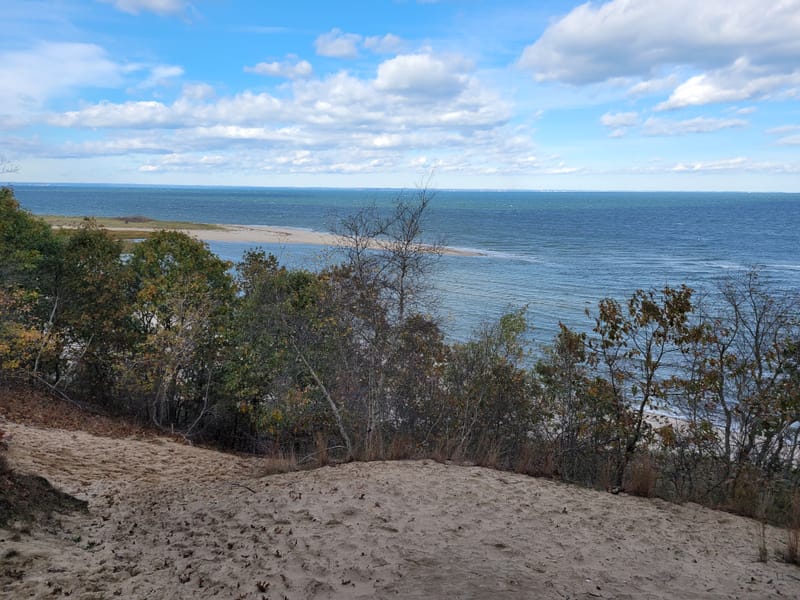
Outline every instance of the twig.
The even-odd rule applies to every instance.
[[[308,461],[313,457],[321,453],[321,451],[316,451],[318,452],[313,452],[301,459],[297,463],[298,465],[302,464]],[[348,448],[342,445],[332,446],[327,448],[327,450],[346,449]]]
[[[232,487],[240,487],[245,489],[249,491],[254,494],[257,492],[253,489],[243,484],[242,484],[235,482],[224,481],[223,483]]]

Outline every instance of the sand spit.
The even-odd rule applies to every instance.
[[[216,229],[180,229],[180,231],[198,239],[205,241],[263,244],[299,244],[329,246],[336,246],[341,244],[341,238],[333,234],[297,228],[254,225],[215,224]],[[446,255],[457,256],[485,256],[483,252],[448,247],[444,247],[441,252]],[[136,223],[136,230],[143,230],[156,229],[156,227],[150,227],[146,223]],[[109,230],[126,231],[130,227],[108,227]]]
[[[671,598],[796,598],[800,592],[800,570],[772,557],[785,546],[785,531],[767,528],[770,562],[757,563],[756,522],[693,505],[679,506],[660,501],[613,495],[509,473],[425,461],[356,463],[296,473],[264,475],[265,461],[221,454],[160,439],[111,439],[78,432],[7,424],[13,436],[11,459],[19,470],[41,474],[61,488],[89,502],[89,513],[60,517],[60,526],[36,526],[27,534],[0,529],[0,597],[147,598],[477,598]]]

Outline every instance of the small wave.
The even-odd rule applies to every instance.
[[[514,260],[534,264],[540,264],[544,262],[542,259],[532,256],[503,251],[489,250],[476,250],[487,257],[506,260]]]

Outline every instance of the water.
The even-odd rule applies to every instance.
[[[428,240],[443,239],[449,246],[485,251],[484,257],[443,256],[431,281],[440,298],[439,315],[450,339],[464,340],[479,323],[496,318],[510,308],[528,305],[536,343],[549,343],[560,321],[581,331],[591,327],[583,311],[608,295],[622,300],[637,289],[685,283],[697,289],[712,290],[723,277],[757,266],[776,288],[800,291],[800,194],[447,191],[436,191],[427,225]],[[370,203],[387,212],[400,192],[393,190],[290,189],[53,185],[17,185],[14,190],[22,206],[36,214],[115,216],[139,214],[159,219],[220,223],[241,223],[301,227],[325,232],[335,219]],[[331,259],[319,246],[288,245],[263,245],[289,266],[316,268]],[[227,260],[237,260],[252,244],[210,243],[211,249]]]

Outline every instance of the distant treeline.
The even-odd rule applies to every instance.
[[[590,316],[586,333],[563,327],[548,349],[531,361],[525,310],[515,311],[481,328],[465,343],[448,344],[426,301],[426,280],[437,250],[420,242],[430,195],[398,200],[392,217],[382,218],[367,208],[337,224],[344,251],[343,263],[317,272],[284,268],[275,257],[253,249],[234,265],[217,258],[204,243],[175,231],[160,231],[128,251],[90,219],[78,230],[60,233],[20,208],[11,189],[0,189],[0,382],[40,386],[58,396],[136,418],[194,440],[243,451],[294,456],[300,461],[320,463],[330,460],[429,457],[460,460],[639,494],[698,501],[787,524],[800,479],[800,326],[796,294],[777,293],[752,272],[736,277],[703,299],[687,287],[639,290],[626,300],[604,299]],[[655,423],[652,414],[664,408],[681,418]]]

